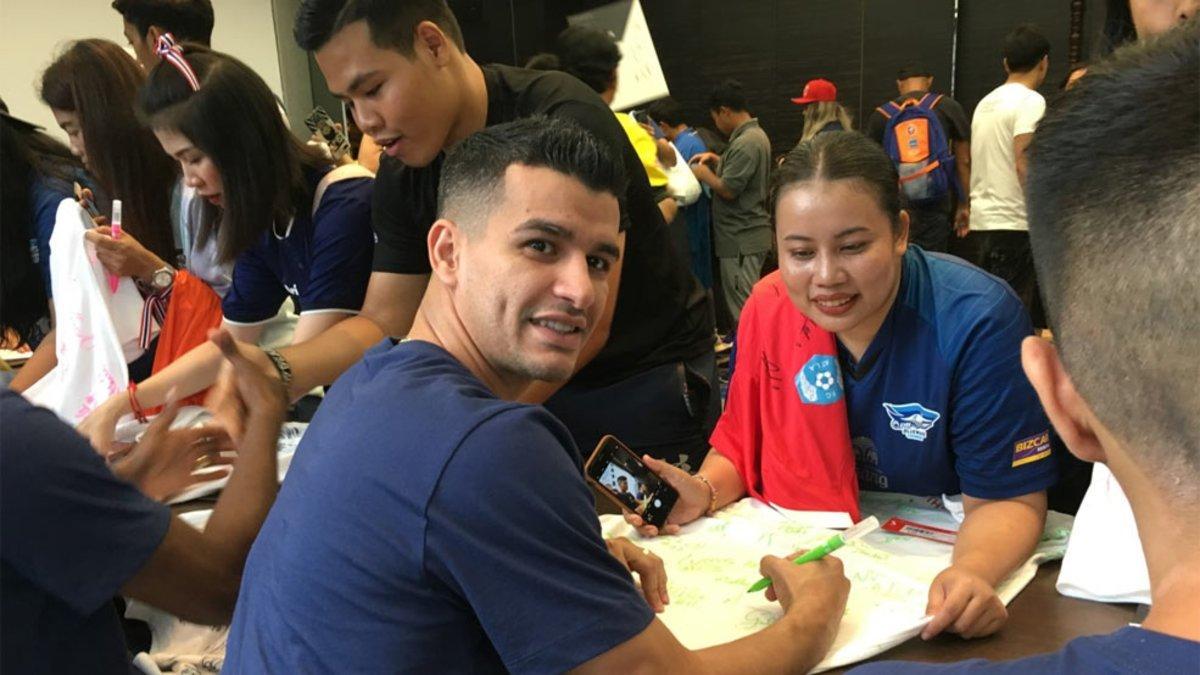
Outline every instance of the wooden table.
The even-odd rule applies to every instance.
[[[1061,564],[1055,562],[1042,565],[1033,580],[1009,605],[1009,619],[1002,631],[987,638],[964,640],[954,635],[944,634],[928,642],[915,638],[871,660],[899,660],[941,663],[977,658],[1008,660],[1056,651],[1072,639],[1083,636],[1109,633],[1135,621],[1136,604],[1108,604],[1078,600],[1060,595],[1054,588]],[[831,671],[836,673],[845,672],[848,668]]]

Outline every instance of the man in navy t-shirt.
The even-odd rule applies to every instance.
[[[943,666],[887,662],[860,668],[859,673],[1178,673],[1200,673],[1200,368],[1196,368],[1200,345],[1200,282],[1194,272],[1200,265],[1200,148],[1177,139],[1200,137],[1195,94],[1200,94],[1200,28],[1193,22],[1151,44],[1124,49],[1090,71],[1040,122],[1031,153],[1028,207],[1034,258],[1058,346],[1032,336],[1024,341],[1021,361],[1051,421],[1072,452],[1082,459],[1106,463],[1129,499],[1150,573],[1152,608],[1143,622],[1108,635],[1077,638],[1058,652],[999,664],[978,660]],[[1191,92],[1192,96],[1161,96],[1162,91]]]
[[[119,594],[135,598],[193,622],[218,625],[229,622],[245,556],[273,499],[276,479],[275,445],[286,405],[277,385],[235,353],[232,339],[225,333],[218,340],[238,371],[238,399],[252,409],[234,477],[215,506],[207,530],[202,533],[172,516],[169,510],[117,476],[114,471],[158,498],[156,487],[189,480],[196,459],[229,448],[227,436],[212,429],[196,428],[167,431],[178,405],[170,405],[129,453],[109,466],[82,437],[49,411],[34,406],[14,392],[0,389],[0,639],[0,673],[130,673],[130,664],[113,598]]]
[[[778,624],[749,639],[759,644],[742,656],[719,648],[701,655],[687,652],[652,613],[667,601],[661,561],[623,539],[605,544],[582,471],[580,454],[566,428],[542,407],[510,402],[533,379],[555,382],[567,379],[604,306],[610,273],[616,261],[623,171],[605,145],[569,122],[535,118],[494,126],[467,138],[445,159],[440,186],[439,215],[428,237],[433,274],[408,340],[382,342],[339,379],[307,430],[277,501],[247,562],[225,663],[227,672],[503,672],[625,671],[640,666],[658,669],[701,658],[776,670],[812,667],[829,648],[849,589],[835,558],[800,567],[769,555],[762,564],[787,612]],[[610,548],[641,578],[641,593]]]

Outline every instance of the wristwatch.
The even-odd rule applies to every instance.
[[[164,266],[154,271],[152,275],[150,287],[156,292],[163,291],[172,285],[177,271],[168,265]]]

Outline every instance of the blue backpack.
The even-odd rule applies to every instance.
[[[928,92],[919,100],[909,99],[900,104],[890,102],[876,109],[887,120],[883,137],[883,146],[897,168],[902,190],[911,204],[924,205],[942,201],[953,186],[961,200],[965,198],[955,170],[955,161],[941,123],[933,110],[943,97]]]

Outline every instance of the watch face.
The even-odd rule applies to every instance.
[[[165,288],[171,284],[174,276],[170,270],[166,269],[160,269],[155,272],[153,279],[154,286],[160,289]]]

